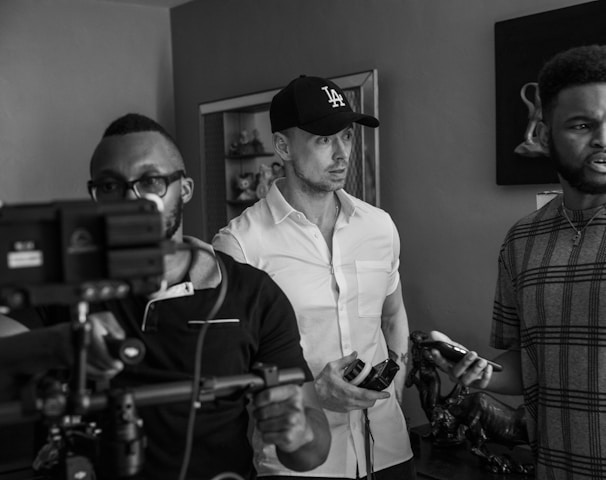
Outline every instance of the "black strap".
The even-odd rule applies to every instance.
[[[373,450],[374,439],[373,439],[371,430],[370,429],[370,423],[368,415],[368,409],[363,409],[364,423],[365,450],[366,464],[367,474],[366,476],[367,480],[374,480]]]

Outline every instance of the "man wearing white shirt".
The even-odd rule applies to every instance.
[[[342,90],[332,82],[321,78],[302,76],[294,80],[273,98],[270,110],[274,149],[284,163],[285,177],[275,181],[266,197],[248,209],[215,236],[213,246],[241,262],[248,263],[268,272],[287,295],[296,311],[304,354],[315,378],[315,386],[331,426],[332,444],[328,459],[323,465],[305,473],[305,477],[356,479],[374,474],[376,480],[407,479],[416,477],[406,423],[399,403],[404,385],[409,330],[399,277],[399,237],[396,227],[387,213],[347,194],[343,189],[348,169],[354,134],[354,123],[376,128],[380,122],[374,117],[353,112]],[[392,384],[381,392],[353,385],[344,379],[345,370],[357,357],[370,367],[390,358],[401,367]],[[271,447],[256,443],[255,458],[258,476],[275,478],[299,475],[279,464]]]

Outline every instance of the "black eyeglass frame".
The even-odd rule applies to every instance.
[[[165,188],[163,194],[155,194],[162,198],[165,196],[168,191],[168,187],[177,180],[186,177],[186,172],[181,169],[167,175],[144,175],[132,181],[115,180],[115,182],[122,186],[122,193],[120,197],[123,198],[128,190],[132,190],[135,194],[137,198],[142,198],[136,186],[141,181],[149,179],[162,179],[165,183]],[[88,192],[93,200],[97,201],[96,189],[108,182],[96,182],[90,179],[87,183]]]

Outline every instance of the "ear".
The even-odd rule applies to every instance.
[[[550,127],[542,120],[537,123],[536,130],[537,135],[540,143],[543,148],[544,148],[546,152],[549,152],[549,139]]]
[[[192,178],[188,177],[181,178],[181,197],[184,203],[188,203],[191,199],[193,195],[194,187],[194,182]]]
[[[272,137],[273,145],[276,154],[280,157],[283,162],[290,160],[290,154],[289,139],[283,134],[279,132],[275,132]]]

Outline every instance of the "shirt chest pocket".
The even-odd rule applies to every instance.
[[[358,287],[358,312],[360,317],[375,317],[381,315],[382,308],[386,295],[388,281],[391,264],[387,261],[376,260],[360,261],[355,262]]]

